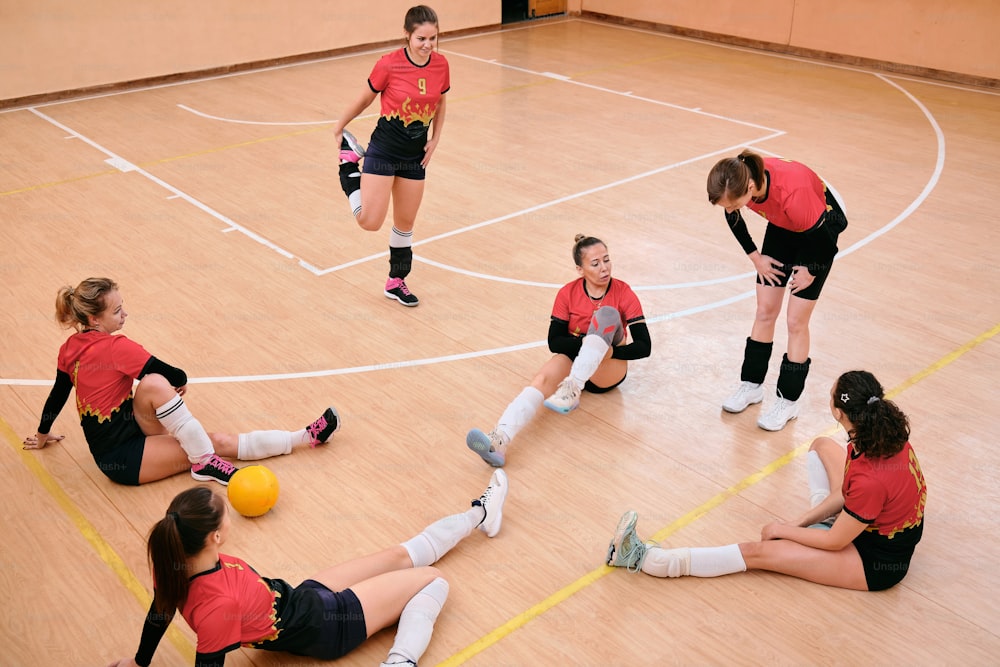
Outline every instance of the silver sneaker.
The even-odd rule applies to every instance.
[[[494,467],[500,468],[504,466],[505,462],[505,454],[500,451],[502,447],[502,441],[501,437],[495,429],[488,434],[477,428],[474,428],[468,432],[466,439],[467,447],[478,454],[485,462]]]
[[[726,412],[735,413],[739,413],[743,411],[751,405],[759,403],[763,400],[764,392],[762,384],[754,383],[747,381],[742,381],[734,392],[722,403],[722,407]]]
[[[607,565],[614,567],[624,567],[631,572],[640,572],[649,545],[645,544],[637,535],[635,528],[637,521],[637,513],[630,510],[621,516],[614,538],[609,545],[606,561]]]

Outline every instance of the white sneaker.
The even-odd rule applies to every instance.
[[[784,428],[788,421],[797,418],[799,411],[799,407],[797,401],[792,401],[784,398],[779,394],[775,403],[768,412],[760,417],[757,423],[760,428],[769,431],[779,431]]]
[[[559,385],[554,393],[544,401],[544,405],[551,410],[564,414],[568,413],[577,408],[579,405],[581,393],[581,388],[578,388],[575,381],[570,377],[566,377]]]
[[[485,517],[478,527],[482,531],[489,537],[493,537],[499,532],[502,521],[502,511],[508,489],[508,482],[505,471],[498,468],[493,474],[489,485],[480,498],[472,501],[473,506],[482,506],[485,511]]]
[[[750,405],[760,403],[763,399],[764,392],[762,384],[754,383],[747,381],[742,381],[735,390],[722,404],[723,410],[732,413],[739,413],[743,411]]]

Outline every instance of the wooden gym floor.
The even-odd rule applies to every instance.
[[[585,396],[581,408],[567,418],[543,411],[515,442],[507,468],[511,485],[502,533],[492,541],[477,532],[440,562],[453,591],[422,664],[516,665],[735,664],[993,664],[1000,647],[995,507],[998,499],[996,391],[1000,354],[1000,233],[993,220],[1000,151],[1000,97],[988,91],[790,58],[576,19],[561,19],[441,41],[454,78],[443,140],[432,164],[416,232],[416,264],[409,283],[422,305],[408,310],[383,297],[388,229],[366,234],[353,222],[338,184],[330,123],[361,87],[379,52],[0,112],[0,285],[4,343],[0,366],[0,469],[7,485],[0,578],[8,597],[0,630],[6,664],[96,665],[134,653],[151,588],[144,551],[146,531],[174,495],[194,483],[185,475],[139,488],[116,487],[96,469],[69,402],[53,428],[67,439],[36,453],[21,451],[21,439],[34,432],[66,333],[51,321],[56,288],[99,274],[119,281],[130,316],[124,332],[192,377],[187,403],[210,431],[303,427],[332,402],[346,423],[331,445],[266,461],[283,485],[276,509],[258,520],[236,517],[228,552],[244,557],[263,574],[297,582],[323,567],[407,539],[439,516],[463,510],[485,487],[491,471],[463,445],[469,427],[488,428],[548,355],[543,342],[555,289],[576,276],[568,251],[578,231],[607,241],[618,276],[640,291],[653,339],[653,357],[635,362],[619,392]],[[695,547],[753,540],[768,520],[796,516],[806,501],[803,450],[814,437],[834,432],[827,392],[837,374],[856,367],[873,370],[912,420],[914,442],[928,482],[927,527],[907,579],[889,592],[867,594],[831,589],[764,572],[704,580],[661,580],[604,568],[605,548],[621,512],[636,509],[641,535]],[[812,324],[812,369],[800,418],[773,435],[755,427],[759,407],[731,416],[718,407],[735,382],[753,314],[751,267],[703,190],[710,165],[746,146],[806,162],[833,185],[846,203],[850,226]],[[157,653],[156,666],[191,664],[194,638],[180,619]],[[241,650],[229,656],[232,665],[314,665],[290,655]],[[376,665],[393,641],[386,630],[340,664]],[[374,106],[350,127],[366,140],[378,112]],[[775,359],[786,342],[781,318]]]

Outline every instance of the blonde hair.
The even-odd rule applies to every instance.
[[[92,277],[84,280],[75,288],[66,285],[58,290],[55,305],[55,320],[65,328],[75,328],[78,332],[90,327],[90,316],[98,317],[106,308],[106,295],[118,289],[118,285],[110,278]]]

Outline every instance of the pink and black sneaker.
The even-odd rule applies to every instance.
[[[419,304],[418,298],[410,292],[405,282],[402,278],[393,278],[389,277],[386,283],[384,291],[384,295],[388,298],[396,299],[400,303],[405,306],[414,307]]]
[[[342,140],[339,157],[341,165],[348,162],[356,164],[365,154],[365,149],[353,134],[344,129],[342,133]]]
[[[321,444],[325,444],[333,434],[339,430],[341,426],[341,420],[338,413],[335,408],[331,406],[326,409],[322,416],[305,428],[311,438],[310,446],[315,447]]]
[[[231,478],[237,470],[236,466],[214,454],[209,459],[202,463],[192,465],[191,470],[191,476],[198,481],[215,481],[223,485],[228,485]]]

